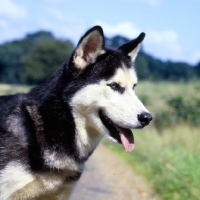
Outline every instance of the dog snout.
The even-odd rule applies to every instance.
[[[151,114],[147,112],[144,112],[138,115],[138,119],[143,126],[144,126],[148,125],[153,118]]]

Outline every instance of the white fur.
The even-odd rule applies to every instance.
[[[23,165],[17,162],[11,162],[1,171],[0,178],[0,183],[1,187],[0,200],[29,200],[33,199],[42,200],[46,199],[51,200],[56,199],[61,200],[68,199],[72,190],[74,187],[75,183],[73,182],[67,184],[65,183],[64,185],[65,173],[55,174],[50,172],[48,173],[43,173],[35,175],[30,173]],[[38,198],[39,195],[44,195],[40,198]]]
[[[31,174],[30,175],[27,171],[20,163],[16,162],[10,162],[1,172],[0,177],[0,181],[1,189],[0,198],[1,200],[5,200],[9,199],[9,196],[13,193],[19,189],[23,187],[35,179],[34,178]],[[19,178],[20,176],[20,180]]]
[[[26,134],[25,134],[23,118],[18,116],[17,116],[16,112],[17,112],[17,108],[16,111],[10,115],[7,120],[6,122],[7,128],[8,126],[8,131],[15,135],[18,139],[19,137],[19,141],[21,145],[26,146],[27,144]]]
[[[45,150],[44,153],[44,157],[43,157],[45,161],[46,165],[53,169],[56,168],[62,170],[66,170],[64,169],[70,170],[74,170],[79,171],[81,167],[76,161],[65,154],[59,154],[58,152],[47,150]]]
[[[95,142],[97,145],[100,139],[101,139],[102,135],[106,135],[114,141],[114,138],[110,137],[109,132],[106,128],[102,123],[99,117],[99,110],[102,109],[107,116],[116,124],[122,127],[127,128],[135,128],[141,124],[138,120],[138,115],[144,112],[148,112],[148,111],[137,97],[133,89],[133,85],[137,83],[137,77],[135,72],[133,68],[127,69],[122,62],[122,67],[117,70],[115,75],[108,81],[103,80],[98,84],[91,84],[85,87],[75,94],[70,104],[73,109],[73,113],[75,121],[77,131],[78,135],[77,137],[79,149],[84,153],[85,153],[92,149],[94,145],[91,148],[91,144]],[[119,84],[123,87],[125,87],[125,90],[123,94],[112,90],[107,84],[111,83],[115,82]],[[92,127],[92,130],[96,132],[93,136],[93,138],[91,141],[91,136],[92,132],[90,132],[88,127]]]
[[[131,51],[131,52],[127,55],[131,57],[132,61],[134,61],[137,56],[138,53],[141,45],[141,43],[139,43],[136,47],[136,48]]]

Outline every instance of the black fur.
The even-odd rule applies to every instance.
[[[122,51],[125,55],[129,53],[135,48],[136,48],[138,44],[142,42],[145,36],[145,33],[141,33],[137,38],[131,41],[120,46],[118,49]]]

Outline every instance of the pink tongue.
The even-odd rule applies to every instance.
[[[131,152],[134,148],[134,140],[132,132],[130,129],[121,129],[121,127],[119,131],[120,131],[119,135],[120,134],[121,141],[123,145],[126,152]]]

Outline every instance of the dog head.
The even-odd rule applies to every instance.
[[[105,48],[105,41],[103,31],[100,26],[95,26],[87,32],[80,40],[69,61],[68,67],[68,71],[71,70],[74,75],[72,80],[64,92],[65,99],[71,106],[74,117],[77,122],[76,124],[80,130],[86,129],[90,127],[98,132],[98,134],[106,135],[109,139],[123,144],[126,151],[129,152],[133,150],[134,146],[134,138],[131,129],[138,128],[142,128],[150,123],[152,117],[149,112],[138,98],[136,95],[134,90],[137,84],[137,76],[133,65],[141,44],[146,34],[141,33],[137,38],[121,46],[115,50]]]

